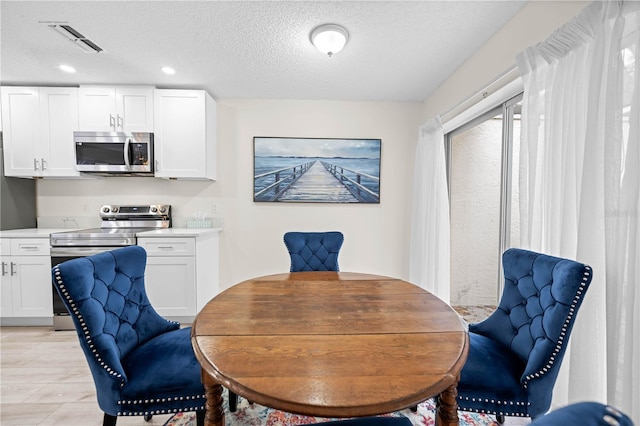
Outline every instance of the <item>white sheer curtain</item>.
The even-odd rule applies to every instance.
[[[521,235],[523,247],[581,261],[593,267],[594,277],[577,318],[571,340],[554,393],[553,407],[581,400],[598,400],[618,407],[640,424],[640,267],[640,2],[604,1],[591,4],[573,20],[558,30],[547,40],[522,52],[517,59],[524,83],[520,170]]]
[[[420,127],[415,159],[410,252],[410,281],[428,290],[447,303],[450,301],[450,242],[449,205],[446,175],[446,166],[443,129],[440,117],[435,117]]]

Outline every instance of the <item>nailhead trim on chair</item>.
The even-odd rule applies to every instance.
[[[500,405],[530,406],[530,402],[510,401],[490,400],[486,398],[464,397],[458,395],[458,399],[462,402],[466,401],[492,403]],[[527,417],[524,413],[508,412],[496,412],[483,410],[472,408],[464,407],[459,403],[458,410],[468,411],[485,414],[496,414],[505,416],[522,417]]]
[[[131,416],[148,415],[171,414],[171,413],[186,412],[201,411],[205,409],[204,404],[203,406],[189,407],[182,409],[171,409],[155,410],[140,412],[118,412],[116,416]]]
[[[206,398],[206,395],[202,395],[177,397],[174,398],[168,397],[156,399],[132,400],[125,401],[121,400],[117,402],[119,405],[126,404],[137,404],[148,403],[165,402],[178,401],[195,399]]]
[[[565,338],[567,330],[571,323],[575,314],[576,305],[582,296],[584,289],[588,282],[592,272],[591,267],[585,265],[585,273],[584,271],[582,282],[575,295],[569,309],[569,313],[563,325],[555,348],[546,365],[540,370],[525,377],[525,380],[522,386],[526,389],[530,380],[541,377],[551,369],[555,361],[555,357],[559,354],[565,343]]]
[[[96,350],[83,317],[79,312],[74,301],[70,296],[64,285],[58,266],[54,267],[54,274],[56,278],[56,283],[67,301],[73,313],[78,320],[87,343],[98,363],[111,375],[121,379],[120,387],[125,386],[125,380],[122,379],[122,374],[115,371],[108,365],[104,362]],[[204,404],[203,406],[180,408],[182,409],[164,410],[156,410],[140,412],[131,411],[123,412],[118,412],[117,416],[129,416],[150,415],[165,414],[181,412],[200,411],[205,409]],[[188,400],[193,400],[202,398],[206,398],[206,395],[191,396],[171,398],[137,400],[131,401],[117,401],[118,405],[129,404],[165,402]],[[167,320],[173,323],[179,325],[179,322]]]
[[[552,354],[547,363],[542,369],[537,372],[526,376],[523,386],[526,390],[529,381],[535,378],[539,378],[551,369],[556,357],[559,353],[563,346],[567,330],[575,314],[575,308],[577,303],[582,296],[582,294],[592,272],[591,267],[585,265],[585,270],[582,281],[570,306],[568,315],[562,327],[560,336]],[[471,400],[481,402],[492,403],[500,405],[505,404],[503,405],[530,406],[529,402],[498,401],[479,398],[473,398],[458,396],[458,399],[463,402]],[[528,416],[521,413],[497,412],[468,408],[459,405],[460,410],[477,412],[478,413],[485,413],[496,414],[505,416],[526,417]]]
[[[77,309],[75,302],[70,296],[67,291],[64,284],[58,267],[56,266],[54,270],[54,274],[56,279],[56,282],[62,294],[68,302],[74,315],[78,320],[86,341],[93,354],[100,366],[101,366],[111,375],[120,379],[122,379],[122,375],[114,370],[102,360],[94,346],[84,319]],[[124,385],[124,380],[121,380],[120,387]]]

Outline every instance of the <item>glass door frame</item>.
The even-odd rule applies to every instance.
[[[504,277],[502,273],[502,253],[510,247],[511,229],[511,199],[513,180],[513,138],[514,128],[513,123],[516,106],[523,98],[523,92],[504,102],[449,132],[445,136],[446,175],[451,217],[451,179],[452,157],[452,141],[453,137],[499,115],[503,116],[502,131],[501,176],[500,193],[500,208],[498,249],[499,265],[497,273],[498,279],[496,300],[499,303],[504,288]]]

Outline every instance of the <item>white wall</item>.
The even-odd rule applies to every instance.
[[[422,114],[423,122],[433,117],[444,113],[481,89],[515,64],[515,56],[526,48],[544,40],[556,30],[574,17],[591,2],[583,1],[555,1],[529,1],[514,18],[510,21],[458,69],[424,101]]]
[[[224,220],[224,229],[221,235],[221,289],[226,288],[240,281],[255,276],[289,271],[289,258],[282,240],[283,233],[289,230],[341,230],[346,236],[339,259],[341,271],[363,271],[408,278],[408,246],[410,222],[410,201],[413,158],[421,105],[417,103],[378,103],[311,101],[221,100],[218,104],[218,182],[173,181],[149,178],[109,178],[87,181],[43,180],[38,182],[38,216],[57,218],[78,216],[96,218],[101,204],[150,203],[167,203],[173,206],[173,214],[178,225],[197,212],[211,212],[216,206]],[[379,205],[261,203],[252,202],[253,178],[253,136],[382,138],[381,201]]]

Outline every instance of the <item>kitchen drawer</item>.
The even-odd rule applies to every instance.
[[[195,238],[138,238],[138,245],[142,246],[146,251],[148,256],[195,256]]]
[[[31,255],[48,256],[50,255],[50,245],[49,238],[28,238],[30,239],[22,238],[11,238],[11,256],[27,256]]]

